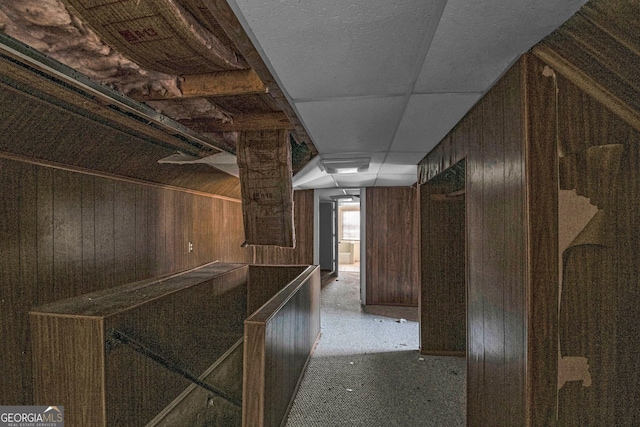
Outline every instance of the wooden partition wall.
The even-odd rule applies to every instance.
[[[525,107],[524,86],[527,73],[525,60],[520,60],[467,115],[457,126],[419,165],[419,182],[421,186],[463,159],[466,163],[467,287],[467,420],[469,426],[506,426],[525,425],[527,406],[527,287],[527,215],[525,155]],[[438,254],[423,253],[423,262],[436,266]],[[431,263],[430,257],[435,257],[436,263]]]
[[[566,77],[556,72],[557,93],[559,188],[556,201],[559,213],[558,240],[558,258],[560,271],[558,335],[558,426],[607,425],[636,425],[640,416],[640,321],[640,260],[640,209],[640,130],[613,113],[607,103],[600,102],[577,87]]]
[[[245,335],[243,385],[243,427],[276,427],[282,425],[293,401],[307,363],[320,332],[320,271],[318,266],[301,267],[300,266],[280,267],[300,274],[245,321]],[[265,280],[271,281],[268,270],[266,276],[259,266],[253,266],[252,276],[256,282],[249,282],[249,287],[258,286],[263,288]],[[253,294],[261,300],[261,292],[248,292]],[[278,288],[271,284],[270,289]]]
[[[612,96],[604,92],[596,98],[570,83],[576,75],[563,76],[534,56],[524,55],[420,165],[421,186],[464,158],[466,162],[467,281],[468,285],[467,318],[467,420],[469,426],[528,426],[634,425],[640,413],[637,391],[640,384],[640,328],[637,319],[640,314],[639,267],[636,254],[640,252],[640,215],[637,207],[640,202],[640,134],[635,123],[616,115],[619,105],[612,101],[613,110],[601,100]]]
[[[243,336],[243,322],[246,316],[247,265],[212,263],[193,270],[161,279],[137,282],[53,303],[34,309],[30,314],[33,350],[35,402],[40,405],[56,402],[65,407],[65,422],[71,427],[145,425],[176,398],[191,382],[175,372],[177,367],[198,378]],[[210,406],[221,405],[226,402],[214,401]],[[234,397],[228,389],[220,391]]]
[[[12,366],[0,375],[0,404],[31,404],[33,400],[30,341],[27,318],[27,311],[36,306],[74,296],[187,269],[216,259],[234,262],[250,262],[250,252],[240,247],[243,239],[241,204],[236,200],[85,172],[78,172],[65,168],[0,158],[0,280],[0,310],[0,333],[5,344],[0,349],[0,358],[3,366]],[[193,251],[189,252],[188,242],[193,242]]]
[[[418,306],[419,280],[418,246],[419,240],[417,214],[417,188],[395,187],[373,187],[366,190],[366,304]]]

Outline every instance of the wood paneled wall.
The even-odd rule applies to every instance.
[[[283,425],[297,391],[307,363],[320,333],[320,289],[321,285],[320,270],[318,266],[310,266],[245,321],[244,369],[243,374],[243,405],[242,426],[247,427],[275,427]],[[272,290],[280,286],[269,285]]]
[[[526,386],[527,276],[525,158],[525,132],[524,123],[525,101],[523,94],[526,61],[521,60],[499,81],[456,127],[419,165],[421,184],[466,158],[466,183],[467,295],[467,418],[468,426],[505,426],[524,425],[526,409]]]
[[[95,106],[84,97],[71,90],[60,88],[47,79],[31,76],[25,78],[23,68],[5,67],[8,63],[0,58],[0,150],[27,157],[113,174],[240,199],[240,180],[205,164],[182,165],[157,163],[161,159],[175,154],[176,148],[145,134],[142,130],[153,128],[115,112],[106,106]]]
[[[599,236],[582,234],[563,254],[564,267],[560,297],[560,316],[558,320],[560,355],[563,359],[562,366],[573,358],[583,359],[588,365],[590,377],[586,384],[577,378],[562,385],[558,392],[558,425],[567,426],[598,425],[636,425],[640,416],[640,400],[637,392],[640,387],[640,294],[640,263],[638,259],[640,246],[640,132],[561,75],[557,75],[559,151],[562,161],[574,156],[583,157],[587,149],[619,143],[620,162],[608,163],[602,154],[593,162],[580,162],[580,167],[567,171],[561,169],[561,190],[574,190],[600,209],[597,214],[602,218],[601,227],[591,227],[599,231]],[[575,216],[570,216],[564,221],[571,223]]]
[[[633,425],[640,414],[637,391],[640,380],[640,327],[637,319],[640,314],[639,265],[636,254],[640,252],[640,212],[640,134],[626,120],[589,95],[534,56],[526,55],[505,75],[421,164],[419,171],[421,185],[461,159],[466,159],[467,290],[468,426],[538,425],[542,426]],[[599,216],[607,218],[596,243],[579,243],[569,253],[559,254],[559,187],[589,198],[589,202],[601,209]],[[620,164],[607,171],[604,156],[591,166],[579,159],[589,147],[620,143]],[[574,257],[571,266],[564,265],[563,284],[560,289],[560,255]],[[567,165],[569,157],[577,156],[579,167]],[[570,281],[568,274],[581,279]]]
[[[122,333],[142,346],[198,378],[243,336],[243,323],[246,316],[247,265],[214,262],[197,269],[156,280],[145,280],[41,306],[30,312],[34,369],[34,400],[38,406],[54,401],[65,407],[65,420],[69,427],[144,426],[173,401],[189,386],[190,382],[153,358],[144,356],[121,340],[119,336],[111,336],[113,330]],[[239,401],[239,396],[230,396]]]
[[[248,276],[249,285],[247,289],[247,317],[249,317],[264,304],[291,282],[307,268],[303,265],[297,266],[278,266],[256,265],[250,265]]]
[[[299,190],[294,192],[294,214],[295,236],[296,244],[294,248],[288,248],[272,246],[254,246],[254,264],[277,265],[309,265],[313,264],[313,238],[314,232],[313,228],[314,220],[314,190]]]
[[[31,360],[27,312],[32,307],[64,298],[187,269],[216,259],[232,262],[251,262],[251,252],[240,247],[244,239],[240,201],[125,180],[0,158],[0,335],[5,343],[0,349],[0,360],[5,368],[0,379],[0,404],[30,404],[32,400]],[[187,251],[190,240],[194,248],[193,252]]]
[[[420,297],[420,349],[422,354],[464,356],[466,352],[466,235],[465,230],[466,216],[464,187],[453,194],[450,183],[436,184],[429,183],[422,184],[419,189],[421,228],[421,272]]]
[[[366,304],[418,306],[419,282],[418,244],[419,240],[417,214],[417,188],[391,187],[373,187],[366,190]]]

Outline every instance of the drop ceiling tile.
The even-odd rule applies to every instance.
[[[434,32],[446,0],[425,1],[419,0],[352,0],[348,2],[337,0],[303,1],[297,0],[283,0],[272,2],[257,2],[253,0],[234,0],[237,6],[272,66],[293,100],[346,96],[401,94],[410,89],[427,47]]]
[[[417,182],[417,174],[400,175],[394,174],[379,174],[377,179],[375,185],[379,187],[407,186],[410,186]]]
[[[294,189],[297,190],[308,189],[331,188],[336,188],[336,183],[332,176],[327,174],[323,174],[318,178],[314,178],[316,179],[309,180],[297,185],[294,183]]]
[[[415,175],[417,172],[417,165],[427,153],[423,152],[390,152],[381,166],[379,170],[379,174],[391,174],[404,175],[411,174]]]
[[[421,93],[430,92],[483,92],[489,89],[511,63],[576,12],[586,0],[540,0],[533,2],[529,0],[501,0],[469,2],[468,0],[449,0],[447,4],[414,90]]]
[[[480,93],[461,94],[455,93],[447,93],[445,94],[428,94],[412,95],[408,103],[392,145],[392,151],[406,151],[427,153],[438,144],[480,98]]]
[[[302,102],[295,104],[302,120],[305,124],[315,145],[320,153],[374,152],[388,150],[403,107],[404,97],[389,97],[379,98],[370,97],[368,98],[345,98],[329,100]]]

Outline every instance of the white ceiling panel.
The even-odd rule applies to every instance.
[[[578,10],[585,0],[437,0],[430,1],[418,0],[283,0],[268,2],[248,0],[228,0],[248,34],[296,110],[322,158],[381,153],[384,160],[375,160],[368,171],[348,176],[328,175],[324,171],[305,169],[293,179],[307,188],[323,188],[333,185],[356,187],[410,185],[415,182],[417,164],[457,123],[514,61]]]
[[[235,0],[261,47],[292,99],[299,100],[332,97],[392,94],[403,94],[410,90],[414,80],[416,69],[424,57],[421,53],[433,33],[441,14],[445,0],[429,1],[407,0],[352,0],[347,2],[339,0],[310,1],[286,0],[267,2],[257,2],[253,0]]]
[[[381,166],[379,170],[379,174],[411,174],[416,175],[417,171],[417,165],[424,156],[425,152],[390,152]]]
[[[396,126],[404,105],[404,97],[371,97],[367,98],[345,98],[295,103],[298,111],[302,117],[308,130],[311,134],[315,145],[320,153],[371,152],[388,150]]]
[[[454,126],[481,97],[481,93],[443,93],[441,94],[420,94],[411,96],[408,103],[392,145],[392,151],[419,151],[425,154],[441,141]]]
[[[376,181],[375,186],[381,187],[410,186],[414,184],[417,180],[417,175],[415,174],[406,175],[390,174],[379,174]]]
[[[293,186],[295,190],[304,189],[329,188],[336,188],[337,184],[331,175],[326,174],[322,174],[320,177],[305,181],[303,183],[297,184],[294,180]]]
[[[415,92],[485,92],[518,56],[530,49],[533,45],[551,32],[578,10],[585,0],[568,0],[564,1],[552,0],[501,0],[469,2],[468,0],[448,0],[436,33],[415,88]]]

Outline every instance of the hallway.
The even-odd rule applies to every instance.
[[[291,410],[286,427],[375,426],[463,426],[465,422],[465,363],[464,358],[423,356],[419,355],[417,309],[409,307],[373,307],[362,310],[359,299],[359,272],[341,272],[339,278],[326,285],[322,291],[322,334]]]

